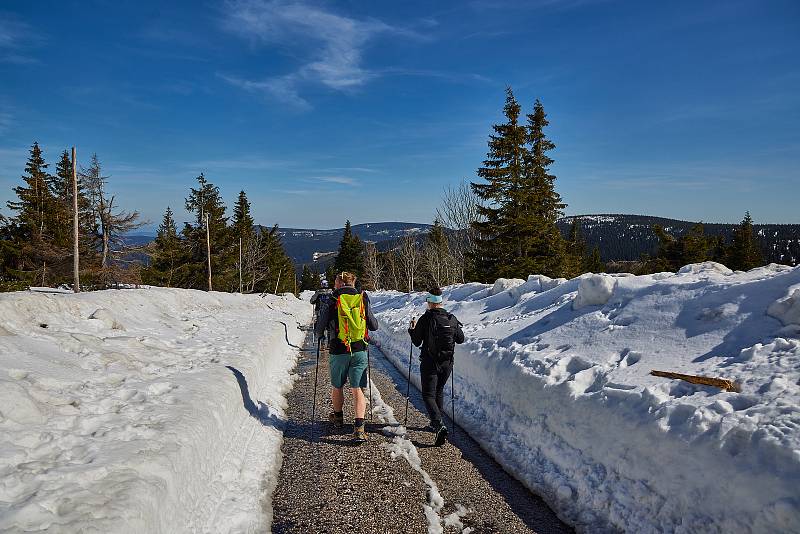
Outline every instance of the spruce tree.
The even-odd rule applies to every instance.
[[[230,229],[232,234],[232,255],[234,259],[234,263],[230,267],[235,271],[230,274],[234,279],[238,279],[240,269],[243,281],[248,277],[247,269],[252,268],[252,262],[248,261],[255,252],[253,249],[258,244],[253,240],[256,235],[254,227],[254,221],[251,215],[250,210],[251,206],[245,192],[241,190],[234,206],[232,220]],[[243,259],[241,265],[239,265],[239,260],[240,252]]]
[[[293,261],[286,253],[280,238],[277,225],[266,232],[262,227],[258,241],[258,255],[260,259],[256,267],[259,280],[254,289],[259,292],[277,293],[294,292],[296,274]]]
[[[697,223],[684,235],[679,240],[681,247],[681,258],[679,267],[689,264],[696,263],[701,263],[710,260],[713,246],[712,242],[704,232],[704,227],[702,223]]]
[[[474,263],[477,276],[484,281],[490,281],[500,276],[513,261],[515,257],[522,256],[522,244],[518,238],[514,223],[522,207],[518,203],[518,197],[515,193],[522,187],[524,171],[525,147],[527,132],[525,127],[519,124],[521,109],[510,87],[506,89],[506,100],[503,111],[507,122],[493,125],[494,134],[489,137],[487,158],[477,172],[477,176],[486,182],[471,182],[472,191],[484,202],[477,209],[482,220],[472,223],[477,235]]]
[[[487,158],[476,173],[487,183],[472,183],[473,192],[486,204],[478,207],[482,221],[474,223],[474,227],[479,234],[476,253],[476,268],[480,277],[487,281],[497,277],[523,277],[535,273],[557,276],[562,274],[564,259],[564,242],[556,223],[565,206],[554,187],[555,176],[548,172],[553,161],[547,154],[555,145],[546,137],[544,130],[548,123],[543,105],[537,100],[526,126],[519,124],[521,108],[508,87],[504,112],[507,122],[493,126],[495,134],[490,136]]]
[[[564,245],[562,236],[556,224],[566,206],[555,189],[555,176],[550,173],[550,166],[555,162],[548,154],[556,145],[547,137],[544,131],[549,124],[543,105],[537,98],[533,112],[527,115],[527,149],[524,153],[524,187],[517,192],[520,204],[524,207],[517,219],[516,223],[520,230],[523,247],[523,255],[512,268],[513,273],[524,278],[533,273],[541,273],[553,277],[562,275],[564,259]]]
[[[54,232],[54,241],[60,246],[65,248],[71,246],[73,237],[72,217],[73,219],[72,206],[73,189],[72,178],[72,162],[69,154],[66,150],[62,152],[61,157],[56,165],[56,175],[51,178],[50,190],[54,198],[53,207],[53,217],[57,223]],[[85,199],[79,198],[79,204],[85,204]]]
[[[331,288],[334,287],[335,280],[338,273],[336,269],[335,263],[329,264],[324,273],[325,278]]]
[[[601,273],[606,271],[606,266],[604,262],[602,262],[600,252],[599,246],[595,246],[592,251],[591,255],[587,256],[584,262],[584,272]]]
[[[185,259],[183,245],[178,235],[177,228],[171,208],[167,207],[155,239],[150,248],[150,263],[142,272],[143,283],[160,286],[174,287],[178,281],[176,275],[179,267]]]
[[[254,221],[251,215],[251,205],[245,193],[242,189],[240,192],[233,210],[232,222],[231,226],[235,237],[241,238],[244,243],[252,237],[254,232]]]
[[[309,290],[315,290],[319,288],[319,274],[315,275],[309,267],[308,265],[304,265],[300,279],[300,291]]]
[[[645,258],[642,273],[668,271],[675,271],[681,266],[682,256],[681,246],[678,240],[661,226],[656,224],[652,228],[659,241],[658,249],[654,258]]]
[[[43,157],[42,152],[37,142],[33,143],[22,179],[25,183],[13,189],[19,200],[7,200],[7,207],[16,214],[12,219],[21,232],[20,237],[26,239],[37,240],[42,239],[48,229],[46,225],[48,210],[53,205],[53,198],[50,187],[52,180],[46,170],[48,166]]]
[[[337,256],[334,263],[335,268],[338,273],[345,271],[354,273],[358,277],[362,276],[363,268],[363,260],[364,246],[360,239],[352,233],[351,223],[347,219],[343,236],[341,240]]]
[[[63,268],[66,252],[55,243],[54,235],[58,226],[56,217],[56,201],[51,190],[53,179],[47,171],[48,165],[45,161],[38,143],[34,142],[22,178],[24,184],[13,188],[18,200],[8,200],[7,207],[16,214],[10,219],[11,231],[11,243],[5,247],[9,255],[9,262],[15,277],[30,283],[48,284],[63,281]]]
[[[689,231],[677,238],[666,232],[660,225],[653,225],[653,231],[659,239],[659,247],[655,258],[647,260],[642,272],[676,271],[686,264],[699,263],[712,259],[714,240],[705,235],[703,223],[697,223]]]
[[[728,257],[727,266],[732,269],[745,271],[763,265],[764,261],[753,231],[753,222],[748,210],[738,228],[734,230],[732,242],[729,248],[727,256]]]
[[[230,270],[231,258],[231,233],[229,232],[225,215],[226,208],[220,194],[219,188],[208,181],[202,172],[197,178],[198,186],[190,189],[189,195],[185,200],[185,209],[195,216],[195,224],[185,223],[182,233],[189,252],[188,262],[180,268],[179,274],[183,288],[208,289],[208,265],[207,261],[206,226],[207,221],[211,248],[212,286],[220,290],[231,290],[238,285],[238,279],[234,281]]]
[[[568,239],[565,245],[565,252],[562,271],[565,278],[572,278],[585,272],[584,267],[587,262],[586,253],[586,244],[581,229],[581,222],[576,216],[571,222]]]
[[[729,259],[728,256],[729,248],[725,241],[724,235],[718,235],[713,237],[709,238],[712,251],[711,254],[712,259],[718,263],[727,264]]]

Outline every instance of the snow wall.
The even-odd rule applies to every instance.
[[[23,292],[0,294],[0,531],[175,533],[180,532],[268,532],[271,519],[271,496],[281,462],[282,420],[297,349],[304,337],[297,324],[310,321],[311,307],[292,296],[241,295],[174,289],[152,288],[70,294]]]
[[[532,276],[527,280],[505,280],[494,285],[470,284],[445,287],[445,306],[463,322],[467,341],[456,349],[456,420],[507,470],[548,501],[561,517],[584,532],[761,532],[800,532],[800,323],[800,269],[774,265],[743,272],[732,272],[720,264],[708,263],[685,266],[680,272],[649,275],[585,275],[569,281]],[[378,336],[384,353],[405,374],[410,344],[406,329],[410,319],[425,311],[424,294],[377,292],[371,296],[381,327]],[[741,394],[649,375],[652,369],[736,379],[741,383]],[[418,350],[414,349],[412,380],[419,387]]]

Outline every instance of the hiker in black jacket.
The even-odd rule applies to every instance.
[[[431,420],[431,426],[436,435],[436,444],[442,444],[447,435],[447,429],[442,422],[443,402],[443,390],[452,371],[455,345],[463,343],[465,338],[459,320],[443,308],[442,290],[437,287],[430,289],[426,299],[428,309],[418,321],[412,320],[408,331],[415,346],[422,346],[420,356],[420,368],[422,395]]]
[[[317,290],[311,298],[310,302],[314,307],[314,320],[315,328],[320,315],[322,308],[326,308],[330,304],[332,290],[328,286],[328,280],[321,280],[321,288]]]

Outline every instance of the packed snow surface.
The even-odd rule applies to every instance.
[[[298,324],[310,320],[310,306],[292,296],[236,295],[185,290],[151,288],[72,294],[25,292],[0,294],[0,531],[25,532],[262,532],[270,529],[270,499],[279,470],[282,419],[298,344],[304,339]]]
[[[739,533],[800,532],[800,326],[797,319],[800,269],[774,265],[737,273],[712,262],[684,267],[680,272],[649,275],[587,275],[568,281],[532,276],[524,283],[468,284],[445,288],[445,306],[463,322],[467,341],[456,349],[456,420],[509,471],[542,496],[568,521],[584,532],[735,532]],[[425,310],[424,294],[377,292],[371,296],[382,329],[375,333],[388,357],[404,372],[408,363],[408,322]],[[649,375],[651,369],[734,379],[741,384],[741,394]],[[412,375],[418,386],[418,366],[415,356]]]

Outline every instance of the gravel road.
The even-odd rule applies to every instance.
[[[348,393],[345,404],[345,427],[339,432],[326,422],[330,409],[327,351],[321,350],[315,419],[312,438],[311,415],[316,349],[309,335],[295,371],[298,377],[288,398],[287,421],[282,450],[283,462],[277,487],[272,497],[274,533],[436,533],[567,533],[573,531],[560,521],[544,502],[510,476],[459,428],[444,447],[433,447],[433,434],[423,429],[429,422],[419,392],[412,387],[407,430],[398,426],[394,420],[404,421],[406,380],[376,348],[370,349],[375,415],[367,425],[370,441],[359,445],[352,443],[352,400]]]

